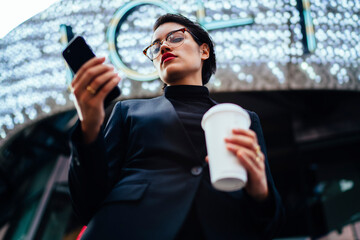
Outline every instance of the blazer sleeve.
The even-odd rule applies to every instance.
[[[120,172],[122,163],[125,157],[126,141],[126,135],[122,125],[121,102],[118,102],[115,106],[109,119],[107,126],[101,130],[95,141],[89,144],[83,144],[81,140],[82,135],[79,121],[75,126],[71,136],[70,143],[72,152],[68,177],[68,182],[72,204],[75,212],[83,223],[87,224],[99,206],[105,198],[113,186],[116,182]]]
[[[264,138],[261,125],[260,120],[257,114],[253,112],[250,112],[251,124],[250,128],[257,134],[259,144],[261,149],[265,156],[265,160],[266,174],[269,191],[269,197],[263,202],[257,202],[244,191],[245,203],[247,206],[248,215],[254,223],[255,226],[258,226],[259,232],[263,232],[263,239],[271,239],[279,233],[284,223],[284,209],[282,203],[281,198],[275,186],[270,170]]]

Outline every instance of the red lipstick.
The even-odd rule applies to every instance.
[[[162,55],[161,62],[163,63],[170,60],[175,58],[176,56],[170,53],[164,53],[166,54]]]

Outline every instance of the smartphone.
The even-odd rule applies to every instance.
[[[95,55],[88,44],[86,43],[85,39],[81,36],[77,36],[71,40],[66,48],[64,49],[62,53],[63,57],[67,63],[74,74],[80,69],[82,65],[92,58],[96,56]],[[121,93],[120,89],[117,85],[107,96],[104,101],[104,103],[105,107],[109,105],[109,103],[119,96]]]

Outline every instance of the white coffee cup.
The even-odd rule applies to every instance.
[[[234,191],[239,190],[244,187],[247,181],[247,172],[239,162],[236,156],[226,148],[226,144],[224,139],[233,135],[232,130],[238,128],[249,129],[251,121],[248,112],[239,106],[231,103],[224,103],[222,104],[218,104],[208,110],[204,115],[202,119],[201,125],[205,132],[206,144],[208,153],[209,161],[210,175],[212,184],[215,189],[223,191]]]

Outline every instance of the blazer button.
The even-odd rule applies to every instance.
[[[202,168],[201,166],[196,166],[191,169],[191,174],[195,176],[197,176],[201,174],[203,169]]]
[[[73,159],[78,167],[79,166],[80,166],[79,158],[76,156],[74,156]]]

